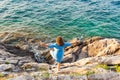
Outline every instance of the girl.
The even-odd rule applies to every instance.
[[[64,52],[64,48],[68,46],[70,46],[75,43],[77,42],[72,43],[68,42],[64,42],[64,41],[61,36],[58,36],[56,39],[56,43],[52,44],[49,45],[44,43],[40,43],[41,46],[50,48],[54,48],[54,50],[51,50],[50,53],[53,58],[57,63],[57,71],[61,70],[60,69],[60,65],[63,58]]]

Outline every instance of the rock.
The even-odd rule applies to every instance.
[[[51,74],[47,71],[36,71],[38,72],[33,72],[29,74],[34,77],[35,80],[49,80]],[[50,80],[51,80],[51,79],[50,78]]]
[[[120,64],[120,55],[115,55],[117,56],[105,56],[104,58],[104,56],[100,58],[98,58],[98,62],[103,64],[112,65]]]
[[[81,59],[77,61],[70,64],[68,65],[71,66],[75,65],[78,66],[83,66],[89,64],[97,63],[100,64],[113,65],[120,64],[120,55],[115,55],[117,56],[108,56],[96,57],[92,57]]]
[[[0,71],[10,71],[14,70],[15,66],[11,64],[1,64],[0,67]]]
[[[98,36],[94,36],[96,37],[93,37],[89,39],[84,40],[84,43],[88,45],[89,44],[94,43],[92,42],[98,41],[102,39],[105,39],[103,38]]]
[[[6,50],[6,49],[2,43],[0,43],[0,49]]]
[[[104,73],[92,74],[88,76],[88,79],[91,80],[119,80],[120,78],[120,74],[119,74],[115,72],[109,71],[111,72]]]
[[[114,39],[101,39],[96,41],[95,41],[91,43],[86,46],[85,46],[87,51],[85,52],[87,52],[89,56],[102,56],[107,55],[118,54],[120,53],[116,53],[116,51],[120,51],[120,44],[118,40]],[[83,52],[84,52],[84,51],[83,50]]]
[[[14,56],[14,54],[10,54],[12,53],[5,51],[7,50],[0,50],[0,55],[3,57],[8,57],[6,58]]]
[[[12,78],[6,80],[36,80],[34,78],[29,75],[22,75],[20,76],[19,76]]]
[[[44,71],[48,71],[49,67],[49,65],[45,63],[26,63],[22,66],[20,67],[24,70],[33,70],[36,71],[34,70]]]
[[[81,41],[78,38],[75,38],[70,41],[71,43],[74,43],[72,46],[74,46],[74,47],[78,45],[81,44]],[[76,42],[76,43],[75,43]]]
[[[11,60],[13,59],[7,59],[5,63],[8,64],[12,64],[17,65],[17,64],[19,60],[13,60],[15,59]]]
[[[88,80],[87,77],[88,76],[76,76],[64,75],[57,75],[59,76],[54,76],[49,79],[52,80]]]
[[[34,62],[34,58],[33,60],[32,55],[30,55],[28,51],[20,50],[22,49],[17,49],[16,47],[5,45],[0,45],[5,47],[5,50],[4,48],[0,49],[0,71],[11,71],[16,72],[20,71],[20,66],[24,64],[24,63],[33,62]]]
[[[72,62],[73,58],[73,54],[69,54],[65,56],[64,55],[63,62]]]
[[[30,49],[29,48],[29,45],[23,45],[21,48],[21,49],[26,50]]]
[[[79,57],[77,56],[80,54],[81,50],[80,51],[80,46],[77,46],[73,48],[70,48],[66,51],[65,51],[63,59],[63,62],[72,62],[76,61]]]
[[[78,60],[85,58],[89,57],[88,56],[87,52],[82,52],[78,55],[79,59]]]
[[[49,64],[53,63],[53,59],[49,53],[50,50],[45,48],[40,47],[35,43],[39,43],[39,41],[38,39],[28,38],[33,40],[26,40],[31,43],[30,44],[30,45],[26,42],[25,43],[25,39],[22,35],[18,34],[18,36],[13,34],[11,35],[9,39],[4,37],[2,38],[5,38],[4,41],[6,43],[5,45],[0,43],[0,71],[2,72],[6,72],[7,71],[11,73],[7,74],[8,75],[14,73],[14,78],[9,79],[12,80],[20,80],[18,79],[25,80],[36,80],[36,79],[40,80],[44,79],[42,78],[43,72],[48,72],[46,73],[45,74],[45,76],[50,74],[50,75],[47,79],[53,80],[57,79],[66,80],[70,79],[87,80],[87,79],[92,80],[102,79],[109,80],[109,79],[114,80],[119,80],[119,74],[114,72],[99,68],[96,68],[96,66],[100,64],[113,65],[120,64],[120,41],[115,39],[103,38],[99,37],[95,37],[82,41],[78,40],[77,38],[72,40],[72,42],[76,41],[79,43],[77,43],[72,46],[65,48],[65,51],[63,61],[66,63],[62,63],[60,67],[60,72],[57,73],[59,74],[53,73],[56,72],[56,66],[53,68],[49,70],[49,65]],[[34,50],[30,50],[33,48],[30,48],[31,44],[34,49],[40,53],[40,56],[43,56],[45,63],[36,63],[34,59]],[[90,70],[95,72],[95,74],[91,73],[93,74],[88,75]],[[73,74],[77,74],[80,76],[73,76]],[[6,35],[7,36],[9,33],[6,34]],[[17,72],[22,71],[19,73]],[[49,73],[49,71],[50,71],[52,72]],[[102,75],[103,77],[103,78],[101,77]],[[106,75],[105,77],[103,76]],[[72,73],[72,77],[71,75]]]
[[[65,51],[64,56],[68,55],[69,54],[73,53],[73,49],[68,49],[70,50]]]
[[[91,63],[96,62],[94,57],[91,57],[87,58],[81,59],[75,62],[71,63],[71,65],[82,66],[88,64],[93,64]]]
[[[77,74],[75,73],[81,74],[81,75],[86,73],[90,70],[93,70],[89,67],[80,67],[74,66],[70,67],[70,66],[66,68],[60,70],[59,74],[72,74],[70,73]]]
[[[8,72],[0,72],[0,77],[4,77],[8,75],[9,74],[11,73]]]
[[[20,60],[18,56],[19,63],[18,61],[18,66],[21,66],[25,63],[34,62],[34,59],[33,61],[31,57],[22,57]]]
[[[74,60],[71,60],[73,56],[74,57],[75,56],[75,60],[74,61],[84,58],[88,57],[89,55],[89,57],[94,56],[102,56],[107,55],[120,54],[120,41],[116,39],[103,38],[99,37],[95,37],[91,38],[82,42],[81,40],[80,42],[81,44],[71,47],[70,47],[66,49],[65,50],[64,57],[63,61],[66,62],[70,60],[72,61]],[[76,54],[74,55],[70,55],[72,54]],[[75,40],[77,40],[76,38]],[[74,42],[74,39],[73,40]]]

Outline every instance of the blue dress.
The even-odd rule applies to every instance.
[[[67,42],[64,42],[64,45],[62,46],[57,45],[56,43],[52,44],[51,44],[47,47],[52,48],[53,48],[55,49],[50,51],[51,56],[55,59],[56,62],[61,62],[63,58],[64,52],[64,48],[68,46],[71,46],[71,43]]]

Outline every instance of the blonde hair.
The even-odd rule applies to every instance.
[[[56,41],[57,45],[62,46],[64,45],[64,41],[62,37],[61,36],[57,36]]]

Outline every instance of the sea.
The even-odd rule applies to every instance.
[[[17,29],[22,31],[29,32],[36,34],[36,36],[46,38],[54,38],[57,36],[61,36],[67,40],[69,40],[73,38],[81,38],[79,39],[89,38],[95,36],[99,36],[103,37],[120,39],[120,0],[0,0],[0,32],[5,31],[16,31]]]

